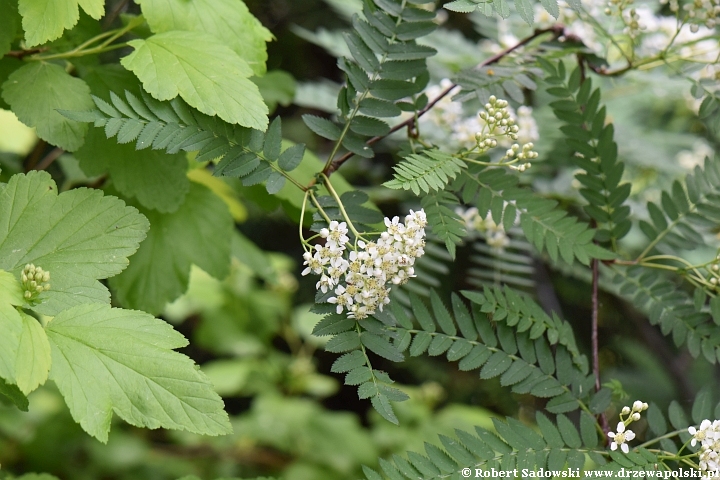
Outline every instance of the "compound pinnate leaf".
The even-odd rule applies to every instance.
[[[191,106],[208,115],[216,115],[227,122],[265,131],[268,124],[268,110],[255,84],[247,78],[254,74],[248,63],[223,43],[209,34],[185,31],[172,31],[154,35],[144,40],[135,40],[128,42],[136,50],[121,60],[121,64],[134,73],[141,81],[145,90],[158,100],[170,100],[179,95]]]
[[[267,51],[266,43],[273,39],[273,35],[249,11],[246,5],[240,0],[143,0],[136,3],[141,4],[143,14],[154,33],[161,33],[173,30],[179,30],[204,32],[212,35],[228,46],[249,64],[255,75],[263,75],[266,70]]]
[[[112,308],[108,305],[95,304],[76,306],[61,313],[50,322],[46,328],[52,351],[52,367],[49,376],[57,385],[70,409],[73,418],[91,435],[103,442],[107,441],[113,411],[130,424],[141,427],[179,429],[206,435],[218,435],[230,433],[231,427],[221,399],[213,390],[211,384],[189,358],[172,350],[186,345],[188,341],[168,324],[143,312]]]
[[[25,124],[36,129],[38,136],[47,142],[72,152],[81,146],[88,128],[87,124],[77,122],[61,115],[57,110],[85,111],[94,108],[88,85],[82,80],[71,76],[59,65],[42,62],[32,62],[14,71],[2,86],[2,97],[10,106],[19,119]]]
[[[78,4],[89,15],[93,18],[98,19],[104,14],[104,0],[19,0],[19,11],[22,17],[22,25],[25,32],[25,40],[28,47],[35,46],[60,37],[64,30],[74,27],[79,19],[79,11]]]
[[[183,204],[174,213],[166,214],[140,208],[149,220],[151,225],[148,236],[132,259],[130,267],[121,274],[111,280],[110,284],[122,305],[155,313],[160,312],[166,303],[175,299],[187,290],[191,264],[195,264],[214,277],[222,278],[227,274],[230,255],[230,239],[234,222],[225,203],[204,186],[191,182],[191,186]]]
[[[51,289],[38,295],[41,303],[29,308],[46,315],[54,315],[69,307],[83,303],[109,302],[108,290],[98,281],[117,274],[128,265],[128,257],[134,253],[145,236],[149,226],[146,218],[117,198],[105,195],[99,190],[80,188],[57,195],[57,185],[46,172],[32,172],[25,175],[14,175],[0,194],[0,269],[10,272],[18,279],[25,264],[32,263],[51,273]]]

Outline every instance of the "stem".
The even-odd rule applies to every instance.
[[[599,263],[597,259],[592,259],[592,295],[591,306],[592,310],[591,317],[591,344],[593,368],[593,372],[595,380],[595,391],[597,392],[601,389],[600,378],[598,338],[599,295],[598,293],[599,279]],[[606,417],[603,412],[600,416],[600,423],[604,434],[606,435],[609,429]]]
[[[304,218],[308,199],[309,195],[309,191],[305,191],[301,211],[299,223],[299,237],[304,248],[307,241],[303,237],[303,230]]]
[[[342,202],[338,195],[332,186],[329,178],[325,175],[321,173],[322,179],[323,177],[323,182],[329,192],[338,204],[340,210],[343,217],[347,221],[348,226],[355,236],[356,239],[361,238],[361,236],[354,226],[349,216],[346,211]]]
[[[125,27],[118,29],[105,32],[89,39],[70,51],[47,55],[33,56],[28,60],[41,61],[55,59],[64,59],[102,53],[120,48],[126,47],[128,43],[121,43],[114,45],[110,44],[130,31],[144,23],[144,19],[140,16],[131,20]],[[86,48],[104,39],[107,39],[96,47],[90,48]]]

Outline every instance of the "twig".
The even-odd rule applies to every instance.
[[[366,141],[367,146],[372,145],[392,134],[402,129],[407,127],[411,129],[415,128],[415,122],[437,104],[441,100],[449,94],[459,85],[453,84],[445,89],[435,98],[430,101],[425,107],[418,111],[416,115],[394,126],[387,134],[373,137]],[[533,34],[521,40],[516,44],[490,57],[478,65],[476,68],[481,68],[496,63],[509,54],[521,47],[529,43],[536,38],[547,33],[553,33],[556,38],[562,36],[565,28],[561,25],[555,25],[548,28],[535,30]],[[353,152],[348,152],[337,159],[333,161],[321,172],[328,177],[335,171],[345,162],[355,155]]]
[[[592,292],[591,307],[592,311],[591,316],[591,344],[593,373],[595,380],[595,392],[601,390],[600,377],[598,337],[599,296],[598,290],[599,284],[599,261],[596,259],[592,259]],[[607,419],[604,413],[600,413],[599,418],[601,427],[606,436],[609,431]]]
[[[66,151],[58,147],[57,147],[52,150],[41,160],[37,164],[33,169],[36,170],[45,170]]]
[[[37,47],[31,49],[10,51],[4,55],[6,56],[21,59],[27,56],[33,55],[39,53],[49,50],[47,47]]]
[[[111,26],[113,22],[127,5],[129,2],[129,0],[122,0],[117,3],[110,14],[108,14],[103,23],[104,27],[107,28]]]

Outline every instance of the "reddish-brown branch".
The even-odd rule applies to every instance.
[[[481,68],[496,63],[509,54],[521,47],[529,43],[538,37],[551,32],[556,38],[562,36],[565,28],[561,25],[555,25],[548,28],[535,30],[533,34],[521,40],[516,44],[490,57],[478,65],[476,68]],[[387,134],[370,138],[366,143],[369,146],[404,128],[414,129],[416,120],[424,115],[436,105],[440,101],[454,90],[458,84],[453,84],[441,92],[438,96],[433,99],[423,108],[417,112],[417,115],[394,126]],[[328,176],[338,169],[345,162],[355,155],[353,152],[348,152],[331,162],[325,169],[321,172]]]
[[[22,50],[17,50],[6,53],[6,56],[12,57],[14,58],[21,59],[27,56],[33,55],[39,53],[49,50],[47,47],[38,47],[30,49]]]
[[[41,160],[37,164],[33,169],[38,170],[45,170],[66,151],[58,147],[57,147],[52,150]]]

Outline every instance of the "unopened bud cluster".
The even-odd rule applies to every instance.
[[[617,450],[619,446],[623,453],[629,453],[629,448],[626,442],[632,441],[635,437],[635,433],[633,431],[625,428],[635,421],[639,421],[641,417],[641,412],[648,409],[648,404],[638,400],[633,403],[632,407],[624,406],[620,414],[620,421],[617,425],[617,432],[609,432],[608,437],[612,439],[611,445],[610,446],[612,451]]]
[[[538,152],[533,151],[534,145],[533,143],[526,143],[521,148],[519,144],[513,144],[510,149],[507,150],[505,156],[502,161],[513,160],[513,159],[517,161],[534,159],[538,157]],[[530,162],[526,162],[519,165],[510,165],[510,168],[523,172],[532,166]]]
[[[512,115],[507,101],[491,96],[488,103],[484,105],[484,110],[478,113],[479,117],[485,124],[482,130],[475,134],[476,146],[482,153],[495,147],[506,139],[512,141],[518,140],[520,129]],[[517,143],[512,144],[500,162],[505,163],[510,161],[515,162],[537,158],[538,154],[532,150],[534,145],[529,142],[521,146]],[[510,167],[522,173],[532,165],[528,162],[524,162],[519,165],[510,165]]]
[[[488,125],[489,132],[482,131],[476,133],[476,141],[479,147],[485,149],[493,148],[497,146],[497,141],[495,137],[500,137],[505,136],[512,140],[517,140],[519,129],[514,119],[513,119],[506,100],[498,99],[493,94],[484,106],[484,110],[479,112],[478,116]]]
[[[384,219],[387,230],[381,233],[375,242],[358,241],[356,246],[349,245],[348,228],[345,222],[332,221],[327,228],[321,229],[320,236],[326,239],[325,245],[315,245],[314,252],[309,251],[304,254],[306,268],[302,271],[302,275],[313,273],[322,275],[315,287],[324,294],[331,290],[335,293],[327,301],[337,306],[336,310],[338,314],[346,310],[348,318],[363,319],[379,310],[383,311],[383,306],[389,303],[390,284],[405,284],[414,274],[414,261],[424,254],[426,217],[424,210],[416,212],[411,211],[405,218],[405,223],[400,222],[398,217]]]
[[[24,293],[24,298],[29,301],[33,301],[41,293],[50,289],[50,284],[48,283],[50,279],[50,272],[44,271],[41,267],[37,267],[33,264],[27,264],[24,268],[21,274],[21,282]]]

